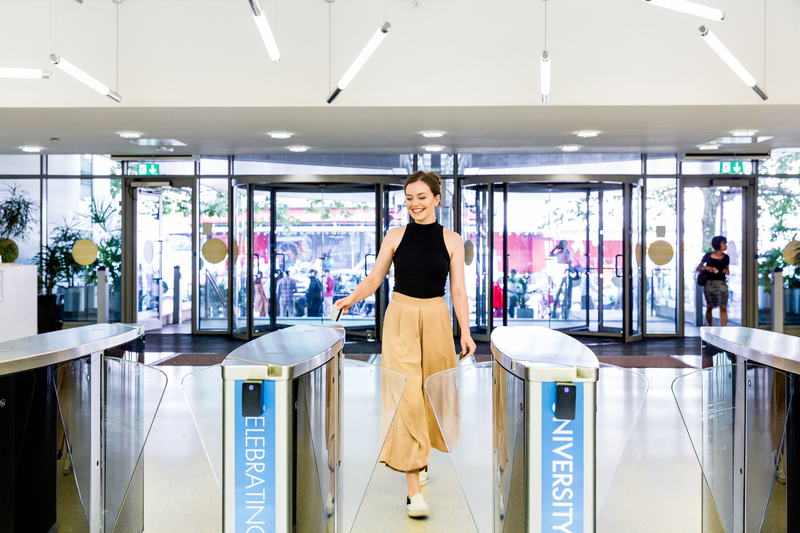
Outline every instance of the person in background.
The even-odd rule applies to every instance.
[[[269,301],[266,295],[263,283],[263,277],[261,272],[259,271],[255,278],[255,283],[254,312],[254,316],[258,316],[263,317],[268,316],[268,309]]]
[[[322,284],[317,275],[317,271],[312,268],[309,272],[309,283],[306,292],[306,298],[308,311],[307,316],[310,317],[320,317],[322,312],[323,288]]]
[[[328,317],[330,314],[332,309],[334,292],[335,281],[328,268],[323,269],[323,300],[324,306],[323,313],[323,317]]]
[[[521,289],[516,269],[511,269],[509,274],[507,291],[508,295],[508,314],[509,318],[515,318],[515,308],[517,307],[519,298],[519,292]]]
[[[279,316],[291,318],[295,316],[295,299],[294,295],[297,288],[297,285],[294,279],[285,271],[284,271],[276,286],[276,295],[277,295],[280,308]]]
[[[730,260],[725,252],[727,248],[727,239],[723,236],[714,236],[711,242],[713,251],[704,255],[696,270],[706,272],[707,281],[703,288],[706,302],[706,318],[708,326],[712,326],[712,310],[717,306],[720,310],[720,323],[724,328],[727,324],[727,314],[728,290],[726,276],[730,274],[729,267]]]

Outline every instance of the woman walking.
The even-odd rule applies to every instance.
[[[705,271],[707,280],[704,286],[704,294],[706,302],[706,318],[708,326],[712,326],[712,310],[716,307],[720,307],[720,323],[724,328],[727,324],[727,312],[728,290],[725,276],[730,274],[729,267],[730,258],[725,252],[727,248],[727,239],[723,236],[714,236],[711,242],[714,252],[706,253],[696,271]]]
[[[427,471],[423,472],[422,484],[419,471],[426,470],[432,446],[443,452],[447,450],[429,401],[424,392],[424,381],[432,374],[454,368],[457,362],[452,336],[451,318],[444,297],[448,273],[454,310],[462,331],[460,342],[462,353],[474,353],[476,346],[470,335],[468,303],[464,279],[464,246],[460,235],[442,227],[436,220],[435,209],[441,199],[439,177],[434,173],[415,172],[405,180],[406,206],[412,222],[388,232],[370,274],[362,281],[350,295],[335,302],[335,307],[345,310],[374,293],[383,281],[393,261],[395,268],[395,286],[392,299],[387,309],[383,329],[382,365],[405,376],[407,384],[379,459],[393,469],[406,473],[408,488],[406,504],[408,515],[415,518],[429,516],[429,507],[421,493],[421,485],[427,484]]]

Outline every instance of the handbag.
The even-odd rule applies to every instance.
[[[703,270],[698,274],[697,279],[697,284],[700,286],[705,286],[707,281],[708,281],[707,271]]]

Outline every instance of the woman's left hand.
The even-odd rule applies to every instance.
[[[476,345],[475,343],[469,334],[463,334],[461,337],[461,345],[462,353],[466,356],[471,355],[475,356]]]

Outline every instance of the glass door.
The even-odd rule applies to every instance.
[[[494,186],[490,184],[464,188],[462,192],[461,234],[465,247],[465,282],[469,305],[470,334],[477,340],[488,341],[491,334],[493,274],[497,272],[503,273],[502,265],[492,264],[494,247],[491,238],[493,234],[493,200],[492,195]]]
[[[701,261],[704,254],[712,251],[711,241],[714,236],[726,236],[728,248],[726,252],[730,260],[730,274],[727,280],[729,294],[727,308],[728,326],[742,326],[743,296],[743,271],[742,266],[744,203],[743,187],[720,185],[692,186],[684,187],[683,237],[685,258],[684,263],[684,336],[699,336],[699,328],[706,325],[706,313],[707,309],[702,287],[696,284],[696,268]],[[719,311],[715,309],[713,313],[713,325],[719,325]]]
[[[155,330],[161,333],[192,333],[193,299],[193,267],[192,187],[138,187],[137,194],[136,268],[137,322],[145,325],[147,330]]]

